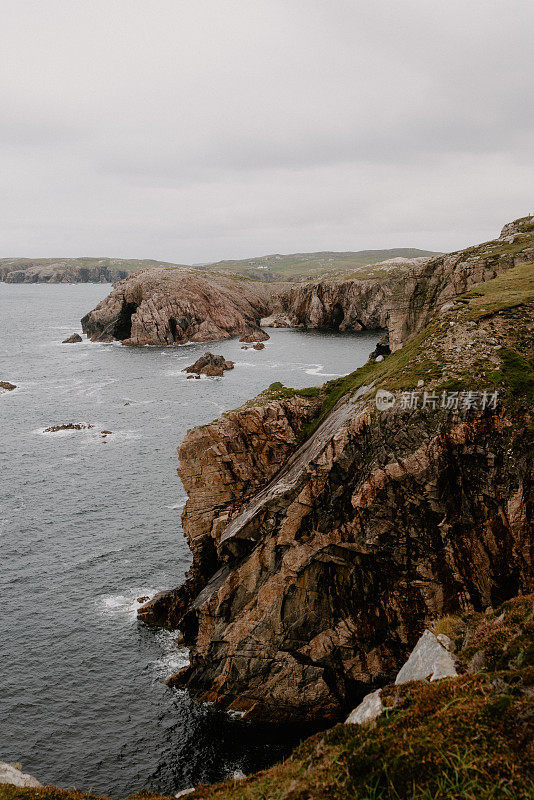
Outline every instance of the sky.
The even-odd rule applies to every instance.
[[[412,247],[449,251],[495,237],[504,223],[534,211],[534,106],[532,102],[534,2],[527,0],[146,0],[0,0],[0,257],[109,256],[195,263],[273,253]]]

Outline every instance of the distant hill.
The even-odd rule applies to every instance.
[[[367,250],[343,252],[328,251],[313,253],[275,254],[239,260],[226,260],[203,265],[204,269],[243,274],[263,280],[269,280],[321,274],[330,271],[346,271],[369,265],[375,264],[395,258],[401,258],[410,261],[415,258],[429,257],[441,254],[436,251],[431,251],[414,248],[391,248],[393,249]]]
[[[179,266],[163,261],[110,258],[101,258],[81,257],[79,258],[45,258],[41,259],[11,258],[0,259],[0,281],[11,283],[78,283],[82,282],[101,283],[114,282],[126,278],[133,272],[150,267],[167,266]]]
[[[434,252],[415,248],[395,248],[382,250],[365,250],[353,252],[333,252],[301,253],[284,255],[275,254],[240,260],[227,260],[201,265],[194,268],[222,273],[232,273],[264,281],[291,279],[331,272],[344,272],[394,259],[410,260],[439,254]],[[11,283],[73,283],[86,282],[99,283],[114,282],[124,279],[134,272],[151,267],[181,267],[185,265],[148,259],[132,259],[79,257],[81,258],[44,258],[40,259],[18,258],[0,258],[0,281]]]

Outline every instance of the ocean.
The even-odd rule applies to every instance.
[[[351,334],[272,330],[264,351],[243,350],[237,340],[161,348],[126,348],[116,343],[60,344],[65,337],[80,329],[79,318],[110,292],[110,285],[0,284],[0,379],[17,384],[17,390],[0,394],[0,462],[2,475],[0,533],[2,615],[0,619],[0,760],[17,762],[42,782],[120,797],[142,789],[165,793],[261,768],[286,754],[303,732],[250,724],[227,716],[164,684],[165,678],[187,663],[187,652],[176,645],[176,634],[145,626],[136,620],[137,598],[180,584],[191,561],[179,520],[186,497],[176,473],[177,448],[188,428],[208,422],[249,399],[276,380],[301,389],[349,372],[365,363],[379,336],[374,333]],[[235,361],[235,369],[218,378],[187,379],[182,369],[208,350]],[[94,426],[85,430],[45,433],[44,428],[72,422]]]

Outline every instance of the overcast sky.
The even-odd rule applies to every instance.
[[[533,144],[534,4],[529,0],[163,0],[0,0],[0,256],[98,256],[148,257],[186,263],[282,252],[413,246],[447,251],[494,237],[505,222],[534,210]]]

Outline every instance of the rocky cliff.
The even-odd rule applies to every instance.
[[[495,277],[516,264],[532,260],[534,253],[534,224],[530,217],[506,225],[498,239],[454,253],[398,263],[397,259],[372,266],[337,272],[312,281],[280,282],[267,283],[242,277],[219,274],[212,271],[187,268],[156,267],[138,272],[113,289],[112,293],[82,320],[83,329],[92,339],[105,341],[116,339],[128,344],[166,345],[188,341],[206,341],[246,334],[261,335],[257,327],[262,316],[269,315],[266,324],[275,327],[313,328],[356,332],[365,329],[384,329],[388,331],[390,348],[395,350],[426,325],[435,310],[458,294]]]
[[[132,272],[152,266],[162,266],[162,262],[128,259],[96,258],[67,258],[57,259],[50,258],[46,259],[0,259],[0,281],[12,283],[112,283],[127,278]],[[163,266],[174,266],[165,264]]]
[[[188,268],[162,267],[139,271],[115,286],[109,296],[82,319],[82,330],[94,341],[109,341],[116,339],[127,345],[172,345],[192,341],[201,342],[254,333],[260,336],[259,321],[271,308],[265,284],[244,278],[230,278]]]
[[[482,610],[532,588],[532,377],[534,297],[530,231],[520,222],[518,233],[472,258],[454,254],[425,270],[420,317],[416,315],[418,292],[410,291],[405,316],[408,342],[380,364],[373,363],[304,397],[282,387],[209,425],[189,433],[180,449],[180,473],[189,496],[182,521],[195,560],[185,586],[154,601],[141,612],[143,620],[179,626],[191,651],[191,663],[173,681],[218,706],[270,719],[335,720],[371,689],[391,679],[429,620],[449,613]],[[377,410],[376,390],[389,392],[386,410]],[[477,276],[492,278],[465,295]],[[264,423],[267,412],[276,428]],[[254,437],[238,438],[252,428]]]
[[[390,349],[396,350],[409,338],[425,326],[436,309],[456,295],[500,274],[516,264],[531,261],[534,257],[534,219],[527,217],[505,225],[498,239],[460,251],[425,259],[419,264],[400,264],[396,268],[379,273],[373,272],[366,278],[354,277],[347,273],[306,283],[298,283],[277,296],[282,311],[273,316],[269,324],[281,326],[357,331],[380,328],[389,330]]]

